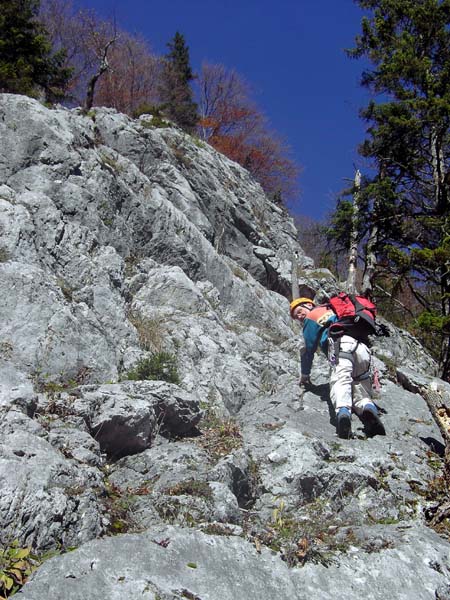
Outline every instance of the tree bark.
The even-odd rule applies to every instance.
[[[366,297],[371,297],[373,289],[373,279],[377,265],[377,261],[375,252],[378,236],[378,227],[376,223],[372,223],[366,249],[366,262],[361,291],[362,295]]]
[[[373,292],[374,278],[377,265],[377,260],[376,253],[379,231],[378,220],[383,211],[381,210],[382,202],[378,194],[377,193],[373,201],[370,230],[366,248],[366,253],[365,268],[364,272],[361,292],[363,296],[371,297]],[[380,182],[383,181],[385,174],[385,170],[382,162],[379,168],[379,178]]]
[[[449,318],[450,314],[450,265],[446,262],[441,270],[441,276],[440,280],[442,304],[442,314],[444,318]],[[446,381],[450,381],[450,337],[449,324],[443,329],[443,337],[441,353],[441,377]]]
[[[450,490],[450,395],[443,391],[439,391],[428,387],[422,387],[420,392],[426,403],[431,413],[434,420],[439,428],[445,444],[444,465],[444,477],[448,490]]]
[[[298,258],[296,254],[294,254],[292,258],[292,267],[291,284],[292,300],[293,300],[299,297],[298,271]]]
[[[432,129],[430,140],[430,147],[432,159],[432,165],[434,185],[435,205],[436,211],[439,215],[443,214],[447,204],[445,178],[445,160],[443,148],[443,134],[438,131],[435,125]]]
[[[349,263],[347,283],[346,287],[348,292],[353,294],[357,293],[356,281],[358,250],[358,227],[360,207],[359,204],[359,193],[361,181],[361,174],[358,169],[355,174],[354,184],[355,190],[354,194],[353,209],[352,228],[350,240],[349,259]]]
[[[103,50],[103,54],[100,61],[99,69],[92,77],[89,81],[87,89],[85,105],[85,110],[89,111],[92,107],[94,99],[95,87],[98,80],[109,68],[109,66],[107,58],[107,54],[110,47],[116,40],[118,36],[116,36],[107,42]]]
[[[446,167],[444,151],[444,136],[446,132],[439,131],[435,124],[431,130],[430,141],[430,145],[434,186],[435,210],[437,216],[442,218],[443,222],[440,242],[443,243],[445,239],[450,237],[450,231],[448,231],[449,197],[448,173],[446,173]],[[446,261],[440,268],[441,315],[445,318],[450,315],[450,261]],[[450,381],[450,343],[449,336],[447,331],[442,331],[443,336],[440,357],[441,376],[445,381]]]

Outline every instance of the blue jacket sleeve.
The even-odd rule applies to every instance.
[[[316,350],[321,336],[322,329],[316,322],[309,319],[305,319],[303,327],[303,335],[305,343],[305,348],[301,355],[301,375],[309,375],[310,373],[314,356]]]

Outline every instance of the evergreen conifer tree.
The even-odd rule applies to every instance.
[[[51,44],[44,28],[37,20],[37,15],[39,7],[39,0],[0,0],[0,91],[37,96],[43,92],[48,101],[54,101],[63,98],[66,85],[70,75],[70,69],[62,67],[64,56],[63,52],[52,54]]]
[[[168,43],[169,52],[165,58],[160,89],[160,94],[165,114],[184,130],[190,133],[194,131],[198,121],[197,105],[193,100],[193,94],[190,83],[194,78],[190,65],[189,50],[185,42],[184,36],[177,31],[172,41]]]
[[[371,249],[377,255],[380,275],[395,279],[392,289],[401,282],[409,288],[422,308],[417,332],[435,348],[437,341],[443,378],[450,379],[450,198],[449,194],[450,170],[450,0],[355,0],[368,14],[362,21],[362,32],[356,39],[356,46],[348,52],[351,57],[368,59],[371,65],[363,74],[361,83],[377,96],[361,113],[368,125],[366,139],[360,148],[360,153],[370,160],[376,175],[364,181],[361,191],[364,218],[360,222],[361,240],[372,232]],[[348,204],[342,203],[341,222],[345,222]]]

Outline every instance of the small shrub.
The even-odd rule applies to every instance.
[[[77,386],[88,382],[92,371],[90,367],[84,366],[79,368],[74,376],[70,377],[62,373],[58,375],[53,375],[40,372],[39,370],[34,372],[31,377],[36,391],[47,394],[51,398],[52,398]]]
[[[133,510],[133,504],[134,500],[133,496],[123,491],[118,487],[106,480],[104,489],[105,493],[104,503],[109,517],[108,533],[113,535],[127,532],[132,530],[135,524],[132,518]]]
[[[285,421],[281,421],[277,422],[268,422],[261,424],[260,428],[264,430],[271,431],[276,431],[280,429],[285,425]]]
[[[179,165],[188,169],[192,167],[192,163],[191,159],[187,156],[186,155],[184,149],[178,146],[172,146],[173,154]]]
[[[125,257],[124,261],[125,263],[125,268],[124,273],[127,278],[134,276],[137,272],[137,266],[139,263],[139,257],[133,254],[128,255],[130,256]]]
[[[209,535],[226,536],[233,536],[233,529],[224,524],[213,522],[215,523],[210,523],[205,526],[201,528],[201,531]]]
[[[247,281],[248,278],[248,274],[245,270],[240,267],[236,265],[235,264],[232,268],[232,271],[234,275],[244,281]]]
[[[108,170],[114,174],[119,173],[123,171],[123,167],[117,159],[103,152],[100,153],[100,158],[102,165],[108,169]]]
[[[145,114],[148,114],[161,117],[162,116],[161,112],[161,108],[156,105],[152,105],[146,102],[142,103],[133,111],[132,116],[136,119]]]
[[[206,146],[205,142],[204,142],[197,137],[193,136],[192,137],[194,145],[198,147],[198,148],[205,149],[206,147]]]
[[[394,382],[397,382],[397,365],[394,359],[390,357],[380,354],[376,356],[384,363],[387,368],[387,378]]]
[[[64,297],[68,302],[72,302],[73,298],[73,293],[74,289],[73,288],[67,281],[62,278],[58,277],[56,282],[62,293]]]
[[[7,340],[0,342],[0,357],[7,359],[11,358],[14,349],[12,344],[8,341]]]
[[[161,118],[157,116],[153,116],[151,120],[148,121],[144,120],[141,121],[141,125],[145,128],[165,128],[170,127],[170,123]]]
[[[182,507],[180,501],[175,497],[173,498],[160,498],[155,501],[154,507],[161,518],[166,522],[171,523],[175,523],[179,517]]]
[[[18,541],[14,541],[8,546],[0,549],[0,600],[5,600],[13,595],[23,586],[27,579],[37,567],[39,563],[37,558],[31,552],[31,548],[27,547],[23,548],[20,547]]]
[[[135,381],[144,380],[155,380],[178,384],[180,383],[180,379],[177,368],[176,357],[172,354],[165,352],[158,352],[147,358],[141,359],[134,368],[127,373],[126,379]]]

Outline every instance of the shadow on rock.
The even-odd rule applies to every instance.
[[[336,427],[336,415],[334,407],[331,401],[329,383],[324,384],[316,385],[312,384],[308,390],[313,393],[320,398],[321,401],[327,403],[329,412],[330,419],[329,423]]]
[[[436,453],[439,457],[444,458],[445,452],[445,445],[443,444],[439,441],[432,437],[420,437],[421,441],[423,441],[429,448],[432,452]]]

